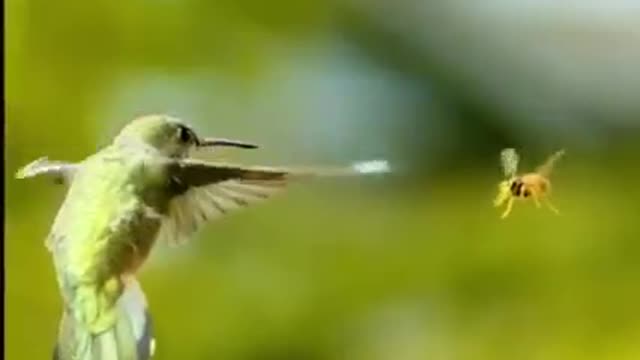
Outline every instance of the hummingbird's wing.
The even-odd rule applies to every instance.
[[[176,192],[169,205],[168,215],[162,225],[160,236],[175,244],[184,242],[207,221],[267,199],[284,189],[290,181],[305,178],[319,176],[343,176],[387,172],[389,169],[386,161],[370,161],[357,163],[348,167],[328,168],[292,169],[265,167],[252,167],[212,163],[195,160],[182,160],[173,162],[171,172]]]
[[[15,176],[19,179],[23,179],[43,175],[51,176],[57,184],[69,184],[72,180],[80,165],[78,164],[56,161],[51,161],[46,157],[42,157],[25,166],[18,171]]]

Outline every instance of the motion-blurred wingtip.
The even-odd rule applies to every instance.
[[[391,171],[388,161],[384,160],[369,160],[371,161],[366,161],[354,163],[352,167],[357,172],[361,174],[369,174],[382,173],[386,173]]]
[[[30,177],[34,175],[33,169],[35,166],[47,161],[48,161],[48,157],[45,156],[33,161],[30,163],[19,169],[14,175],[16,179],[24,179]]]

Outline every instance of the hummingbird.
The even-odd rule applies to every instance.
[[[289,182],[320,176],[344,176],[383,173],[391,171],[386,160],[356,162],[349,166],[317,168],[286,168],[237,165],[199,160],[190,156],[193,151],[223,147],[255,150],[258,146],[248,142],[199,136],[192,127],[180,119],[167,115],[155,114],[135,118],[124,127],[109,145],[79,162],[52,161],[45,157],[35,160],[18,171],[15,176],[20,179],[43,176],[66,186],[66,195],[44,244],[52,256],[63,307],[53,358],[59,360],[136,360],[149,359],[155,351],[152,323],[145,296],[135,277],[156,242],[183,244],[209,221],[269,198],[285,188]]]

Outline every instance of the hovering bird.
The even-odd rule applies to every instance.
[[[268,198],[279,191],[290,181],[319,176],[345,176],[389,172],[388,163],[382,160],[360,162],[347,167],[298,169],[243,166],[201,161],[189,157],[191,150],[226,146],[254,150],[256,145],[239,141],[200,137],[192,128],[179,119],[164,115],[149,115],[135,119],[123,128],[110,145],[78,163],[68,163],[40,158],[18,171],[16,178],[27,178],[43,175],[68,186],[67,194],[45,243],[52,255],[64,307],[53,359],[62,360],[137,360],[150,358],[154,352],[155,342],[151,333],[151,319],[148,313],[146,300],[135,276],[156,241],[183,243],[208,221],[232,211]]]
[[[519,156],[515,149],[509,148],[501,151],[501,163],[506,179],[498,184],[499,189],[498,194],[494,201],[494,206],[499,207],[506,203],[506,207],[500,218],[504,219],[510,214],[515,200],[520,199],[525,200],[532,199],[538,208],[541,206],[541,200],[554,213],[559,214],[559,212],[548,199],[551,192],[551,183],[549,178],[556,162],[566,154],[564,150],[558,151],[548,157],[546,161],[532,172],[518,175]]]

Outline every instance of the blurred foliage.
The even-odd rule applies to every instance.
[[[538,48],[512,20],[511,28],[487,27],[457,2],[401,2],[391,10],[380,1],[214,1],[48,2],[41,0],[6,1],[6,228],[5,245],[6,293],[5,354],[8,359],[48,359],[52,350],[61,307],[50,259],[42,243],[65,191],[42,180],[17,182],[11,176],[19,166],[44,154],[56,159],[79,160],[106,143],[123,123],[142,113],[169,112],[193,122],[204,132],[259,141],[265,149],[254,153],[226,152],[224,158],[270,164],[350,161],[370,157],[390,157],[399,172],[386,178],[320,181],[293,187],[287,195],[212,224],[188,246],[174,250],[160,243],[141,277],[156,322],[157,359],[637,359],[640,355],[640,289],[640,231],[636,222],[640,199],[638,157],[639,146],[637,92],[630,91],[638,72],[596,58],[597,78],[580,66],[585,60],[580,51],[563,59],[566,69],[583,69],[568,80],[545,58],[526,53],[527,62],[518,63],[521,48]],[[501,221],[490,203],[500,176],[497,154],[506,145],[521,147],[524,168],[531,168],[554,148],[568,147],[568,155],[554,174],[555,200],[562,217],[518,203],[508,221]],[[570,45],[581,46],[589,35],[570,37]],[[528,24],[534,16],[523,10],[519,19]],[[627,84],[612,91],[608,78]],[[495,44],[512,33],[518,41]],[[536,74],[532,62],[546,67]],[[495,16],[513,16],[496,10]],[[598,44],[614,46],[604,38]]]

